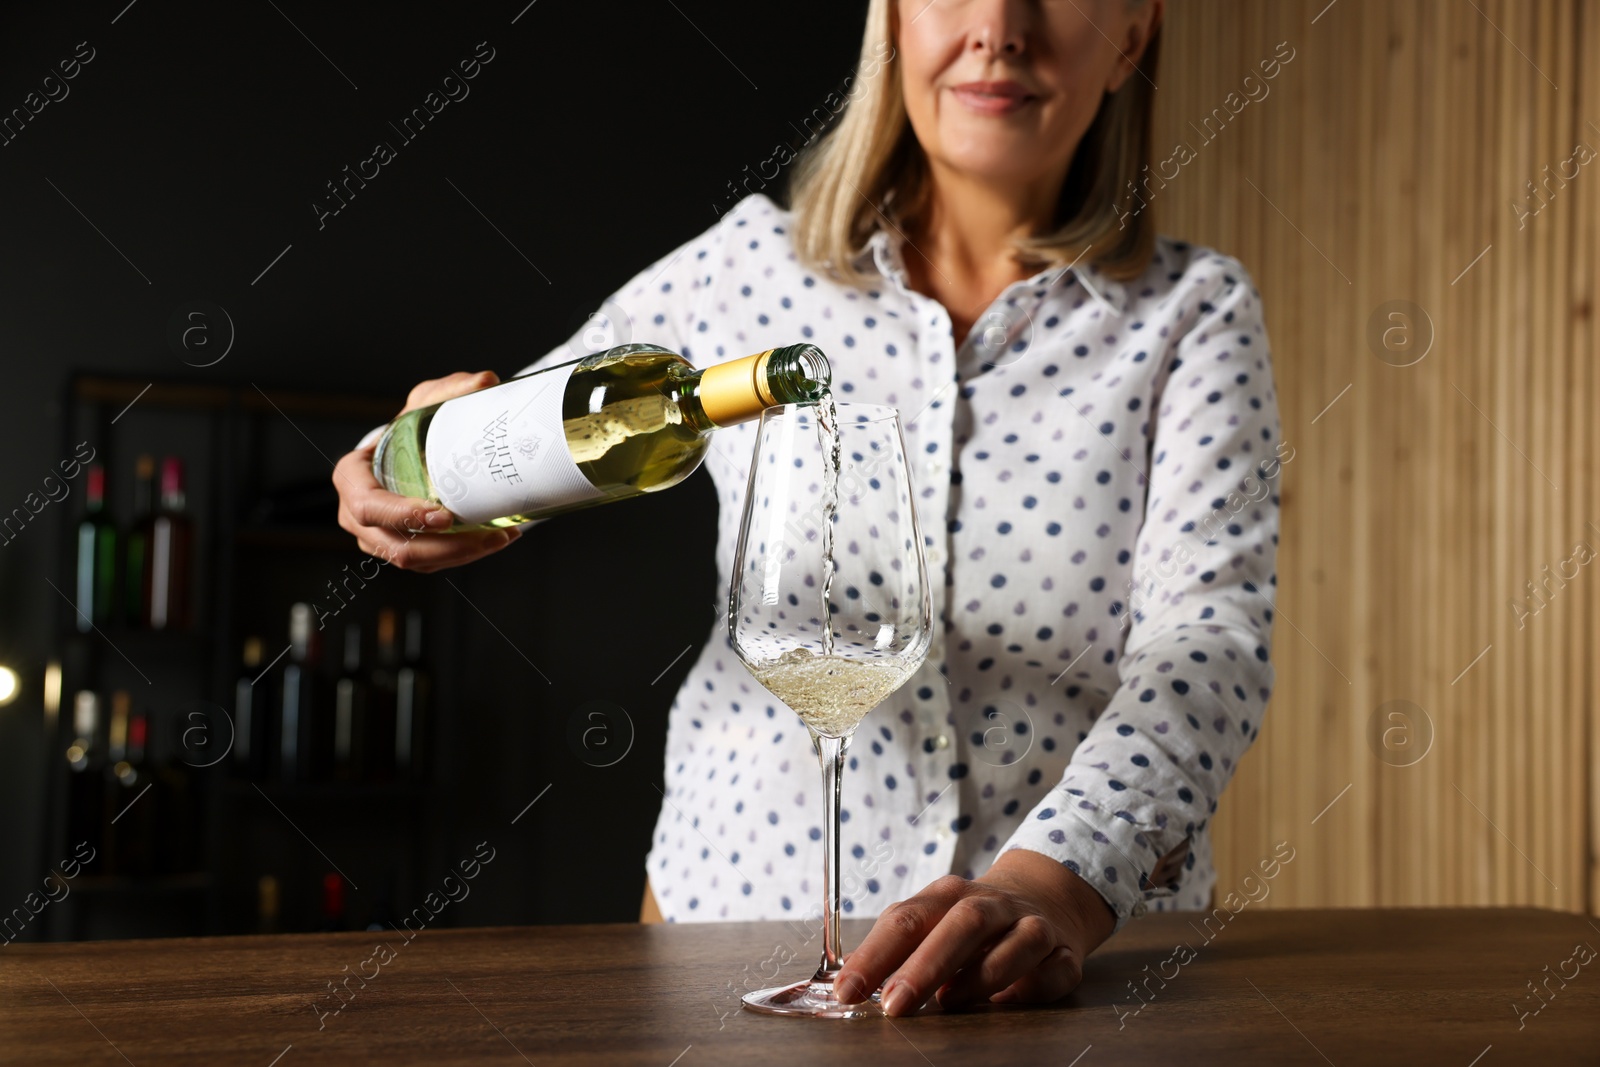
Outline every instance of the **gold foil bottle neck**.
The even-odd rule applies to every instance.
[[[775,406],[778,402],[772,393],[767,378],[767,363],[774,349],[770,349],[708,368],[701,374],[698,395],[705,417],[718,426],[727,426],[757,418],[765,408]]]

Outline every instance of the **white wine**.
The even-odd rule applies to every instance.
[[[630,344],[524,375],[484,390],[405,413],[392,422],[375,448],[373,474],[386,489],[401,495],[438,501],[459,519],[452,530],[506,526],[670,487],[691,474],[703,460],[713,430],[758,417],[766,407],[816,401],[827,395],[831,369],[823,352],[808,343],[772,349],[699,371],[678,354],[651,344]]]
[[[749,669],[756,679],[795,712],[813,732],[828,737],[840,737],[850,735],[873,708],[900,687],[910,673],[899,660],[861,660],[816,655],[803,647],[785,652],[777,661]]]
[[[824,453],[823,472],[822,568],[821,597],[824,615],[823,638],[823,653],[825,657],[833,653],[833,640],[831,596],[836,564],[834,557],[834,532],[838,503],[838,483],[842,454],[842,444],[839,431],[837,407],[830,393],[822,398],[818,406],[818,437]]]

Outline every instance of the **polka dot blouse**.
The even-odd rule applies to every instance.
[[[1025,848],[1055,859],[1095,886],[1123,923],[1152,909],[1205,909],[1215,880],[1208,830],[1226,784],[1259,730],[1269,691],[1280,467],[1293,453],[1283,446],[1258,292],[1237,260],[1163,237],[1144,276],[1121,285],[1088,266],[1045,272],[1007,287],[957,348],[946,308],[908,287],[897,233],[880,229],[860,255],[875,282],[863,291],[834,283],[796,261],[785,211],[758,193],[620,288],[605,307],[614,341],[654,341],[702,366],[805,340],[831,357],[837,398],[900,409],[939,620],[925,667],[865,719],[848,750],[842,814],[844,910],[870,917],[944,874],[979,877],[1003,850]],[[646,866],[655,897],[669,922],[800,918],[819,910],[823,809],[818,764],[804,725],[741,666],[721,617],[671,706],[662,804]],[[719,430],[706,462],[720,497],[716,554],[722,591],[729,583],[756,426],[748,424]],[[559,363],[596,347],[583,331],[535,365]],[[1160,859],[1188,843],[1175,880],[1151,884]]]

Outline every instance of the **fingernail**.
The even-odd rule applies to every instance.
[[[436,509],[427,513],[424,517],[425,524],[431,527],[447,527],[453,523],[453,517],[448,510]]]
[[[863,999],[864,983],[853,974],[836,982],[836,995],[841,1003],[850,1004],[858,1003]]]
[[[523,532],[520,527],[513,526],[506,529],[507,537],[507,544],[514,542],[521,537]]]
[[[1014,1002],[1018,1000],[1018,996],[1014,990],[1006,989],[993,995],[989,1000],[993,1003],[1002,1004]]]
[[[908,985],[904,983],[896,983],[886,990],[881,999],[881,1004],[885,1014],[897,1016],[903,1014],[913,1006],[914,995]]]

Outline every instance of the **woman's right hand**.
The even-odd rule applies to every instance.
[[[427,573],[468,563],[503,549],[522,535],[518,528],[441,533],[456,522],[454,515],[433,501],[400,496],[384,489],[371,471],[375,444],[346,453],[334,467],[333,480],[340,498],[338,521],[341,528],[354,535],[361,550],[401,569]],[[499,384],[494,371],[474,373],[458,372],[439,379],[424,381],[411,390],[402,413]]]

